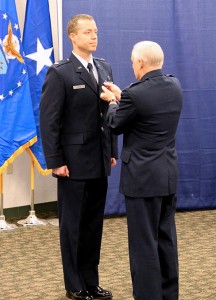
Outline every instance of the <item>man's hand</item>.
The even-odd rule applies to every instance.
[[[104,86],[102,86],[102,93],[100,94],[100,98],[106,102],[110,103],[108,102],[114,101],[114,102],[116,101],[116,97],[115,97],[114,93],[113,93]]]
[[[66,165],[61,167],[53,169],[52,170],[53,174],[63,177],[69,177],[69,171]]]
[[[117,165],[117,162],[115,158],[111,158],[111,167],[113,167]]]
[[[114,97],[118,100],[120,100],[121,96],[121,91],[119,87],[111,82],[104,82],[104,86],[116,96]]]

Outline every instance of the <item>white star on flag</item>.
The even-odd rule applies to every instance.
[[[26,55],[26,57],[36,61],[37,63],[37,67],[36,74],[38,75],[41,70],[42,70],[44,66],[50,66],[52,65],[52,61],[50,59],[51,54],[53,49],[53,47],[48,49],[44,49],[39,39],[37,37],[37,52],[30,54]]]

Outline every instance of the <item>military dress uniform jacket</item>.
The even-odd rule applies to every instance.
[[[115,105],[110,105],[108,113],[107,120],[114,133],[119,134],[123,133],[123,149],[121,155],[122,162],[120,184],[120,192],[129,197],[147,197],[164,196],[176,193],[178,176],[178,163],[175,142],[176,132],[182,106],[182,93],[179,80],[172,76],[165,76],[160,69],[145,74],[141,80],[131,85],[122,92],[119,108]]]
[[[105,80],[112,81],[112,74],[110,65],[105,60],[93,58],[97,69],[99,78],[98,87],[98,91],[94,86],[88,72],[85,68],[75,56],[71,54],[70,58],[61,61],[52,65],[48,70],[43,87],[42,91],[40,111],[40,119],[41,133],[44,153],[48,168],[56,168],[64,165],[68,166],[70,173],[70,178],[75,179],[88,179],[101,177],[110,175],[110,158],[113,157],[117,158],[117,139],[115,135],[111,134],[105,120],[108,107],[108,104],[100,100],[100,94],[101,86]]]

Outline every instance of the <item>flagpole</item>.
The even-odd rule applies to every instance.
[[[57,3],[57,16],[58,32],[58,60],[62,60],[63,58],[63,38],[62,21],[62,0],[55,0],[57,1],[56,5]]]
[[[4,215],[3,214],[3,174],[0,174],[0,202],[1,200],[0,205],[0,216]]]
[[[3,230],[10,230],[16,228],[17,226],[13,224],[10,224],[6,223],[4,214],[3,213],[3,173],[0,173],[0,231]]]
[[[31,210],[29,211],[29,215],[26,219],[18,221],[17,223],[24,226],[41,225],[46,225],[48,222],[46,220],[38,219],[35,213],[34,206],[34,169],[34,162],[32,158],[30,161],[30,194],[31,206]]]
[[[31,212],[34,212],[34,163],[32,159],[30,161],[30,190],[31,206]]]

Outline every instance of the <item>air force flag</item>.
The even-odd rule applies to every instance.
[[[14,159],[18,155],[29,146],[36,142],[36,129],[31,99],[27,69],[24,59],[24,55],[21,41],[16,8],[14,0],[1,0],[0,3],[0,172],[1,174]]]

